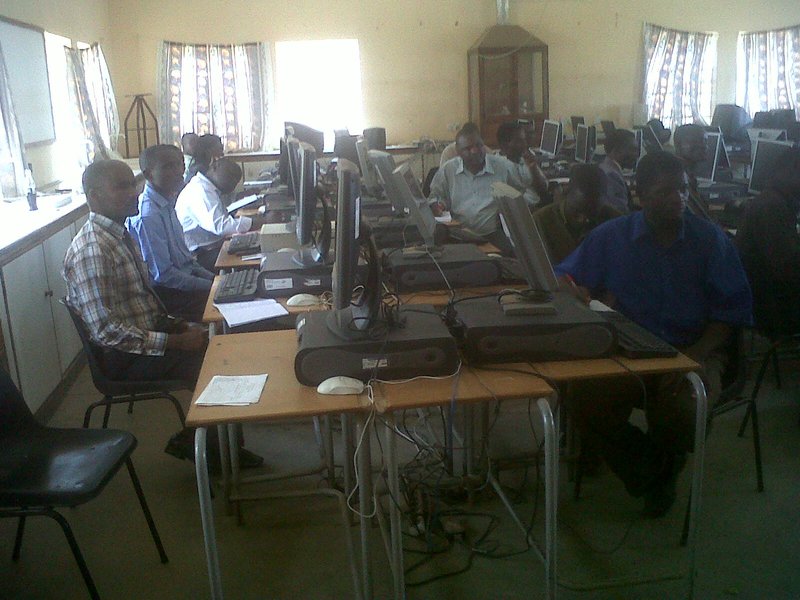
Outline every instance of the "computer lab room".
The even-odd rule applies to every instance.
[[[40,0],[3,0],[0,20],[0,599],[517,600],[791,599],[800,597],[800,477],[800,4],[796,0],[676,2],[624,0],[228,0]]]

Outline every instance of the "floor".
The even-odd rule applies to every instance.
[[[718,418],[708,439],[702,516],[698,543],[696,599],[800,599],[800,436],[798,396],[800,377],[785,370],[782,391],[770,383],[760,403],[766,491],[756,493],[751,434],[736,437],[741,410]],[[167,402],[144,402],[129,416],[122,407],[113,411],[110,426],[132,430],[140,442],[133,458],[171,562],[161,566],[126,474],[122,471],[96,500],[64,513],[72,525],[103,599],[203,599],[209,595],[193,465],[162,453],[166,440],[178,427],[177,417]],[[402,439],[398,444],[409,461],[404,480],[432,493],[415,495],[425,508],[405,532],[408,599],[543,599],[543,569],[496,497],[478,480],[469,480],[475,492],[470,499],[463,494],[463,479],[449,477]],[[688,488],[688,468],[679,484],[679,500],[667,517],[653,521],[639,517],[640,503],[628,497],[607,468],[585,480],[581,500],[574,500],[562,460],[559,513],[559,599],[657,599],[686,597],[686,551],[678,546]],[[218,493],[215,502],[224,591],[229,599],[338,599],[354,597],[344,544],[345,535],[334,501],[322,498],[260,501],[243,505],[243,526],[226,514]],[[29,519],[20,562],[10,562],[15,521],[0,520],[0,599],[87,598],[80,575],[56,524],[44,519]],[[245,428],[247,446],[267,458],[266,472],[315,466],[319,458],[311,424],[299,422]],[[502,404],[491,436],[494,456],[505,456],[535,449],[526,401]],[[531,521],[535,538],[542,539],[542,498],[535,462],[502,471],[502,481],[526,524]],[[84,368],[52,419],[54,426],[79,426],[87,403],[98,397]],[[375,599],[390,598],[390,580],[379,527],[371,530]],[[438,413],[407,415],[405,428],[428,442],[442,434]],[[312,488],[324,485],[320,475],[273,485]],[[380,468],[382,448],[373,440],[373,464]]]

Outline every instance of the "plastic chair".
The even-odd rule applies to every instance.
[[[137,444],[136,438],[131,433],[115,430],[79,429],[58,429],[41,426],[34,418],[24,400],[6,372],[0,370],[0,518],[19,518],[12,558],[15,562],[19,559],[26,518],[30,516],[47,516],[56,521],[63,531],[92,599],[100,597],[68,521],[54,508],[79,506],[98,496],[108,482],[125,463],[162,563],[167,563],[168,559],[148,507],[130,457]]]
[[[179,402],[170,392],[186,389],[192,389],[191,384],[180,380],[139,381],[133,380],[114,380],[105,373],[102,367],[102,349],[92,341],[80,315],[68,302],[64,297],[59,301],[67,308],[80,338],[90,369],[93,382],[98,391],[103,394],[103,399],[90,404],[84,415],[83,427],[89,427],[92,411],[99,406],[105,407],[102,427],[106,429],[112,405],[128,403],[128,414],[132,413],[134,402],[162,398],[170,400],[175,408],[182,425],[185,421],[185,414]]]

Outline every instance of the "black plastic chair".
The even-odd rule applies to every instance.
[[[137,444],[136,438],[130,433],[116,430],[80,429],[58,429],[41,426],[34,418],[24,400],[7,373],[0,371],[0,518],[19,518],[12,558],[15,562],[19,559],[26,518],[30,516],[47,516],[56,521],[63,531],[92,598],[99,598],[96,587],[68,522],[55,508],[78,506],[98,496],[108,482],[125,463],[162,563],[167,563],[168,559],[148,507],[130,457]]]
[[[103,399],[90,404],[84,415],[83,427],[89,427],[92,411],[102,405],[105,409],[102,427],[107,428],[111,407],[115,404],[128,404],[128,414],[132,413],[134,403],[145,400],[158,399],[167,399],[173,403],[182,426],[185,421],[185,414],[180,404],[171,392],[192,388],[186,381],[176,380],[142,381],[134,380],[114,380],[105,373],[102,367],[103,356],[101,348],[92,341],[80,315],[63,297],[61,302],[68,310],[82,343],[89,366],[93,382],[98,391],[103,394]]]

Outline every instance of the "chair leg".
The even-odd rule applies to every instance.
[[[68,523],[62,515],[51,509],[44,509],[41,514],[50,517],[59,523],[71,549],[82,575],[90,595],[93,600],[99,600],[100,597],[76,540]]]
[[[98,407],[107,405],[107,402],[111,400],[111,397],[105,395],[102,400],[91,403],[87,408],[84,415],[83,428],[88,428],[90,423],[91,415],[94,409]]]
[[[20,516],[18,520],[18,524],[12,556],[12,559],[15,563],[19,560],[21,548],[22,539],[23,537],[26,518],[25,516]]]
[[[102,426],[103,429],[106,429],[107,427],[110,415],[111,408],[111,404],[106,404],[105,407]]]
[[[753,439],[757,478],[757,489],[759,493],[764,491],[763,473],[759,430],[757,409],[754,397],[748,407],[752,419]]]
[[[185,414],[179,402],[172,394],[166,393],[165,396],[167,398],[171,401],[177,412],[182,426],[185,424]]]
[[[132,401],[130,401],[128,405],[127,413],[132,415],[134,407],[134,402]]]
[[[747,409],[739,429],[738,437],[742,437],[748,423],[752,410],[755,406],[755,400],[759,392],[768,366],[772,356],[777,356],[777,348],[774,344],[763,358],[750,396],[751,402],[747,404]]]
[[[161,540],[150,512],[130,457],[126,461],[126,465],[140,504],[158,552],[162,563],[168,563],[168,558],[162,544]]]

